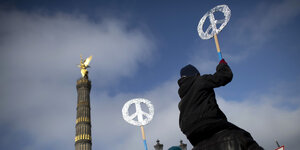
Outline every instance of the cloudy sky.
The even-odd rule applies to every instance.
[[[233,70],[234,78],[227,86],[216,89],[218,103],[231,122],[250,132],[257,142],[266,149],[276,149],[275,139],[289,150],[298,149],[300,136],[300,85],[299,54],[300,42],[299,38],[300,28],[300,2],[296,0],[250,1],[217,0],[187,1],[121,1],[114,0],[96,1],[84,1],[74,0],[70,1],[0,0],[0,64],[1,68],[0,113],[0,149],[15,150],[50,150],[57,149],[70,150],[74,149],[77,94],[75,81],[81,77],[80,70],[76,66],[80,60],[80,53],[85,57],[93,55],[89,70],[89,77],[92,82],[91,103],[93,149],[114,150],[122,149],[129,150],[142,150],[143,146],[140,128],[129,124],[123,120],[121,110],[124,104],[130,99],[141,97],[151,100],[155,108],[155,116],[151,123],[144,127],[149,149],[152,149],[159,138],[165,149],[178,144],[181,139],[188,144],[188,149],[193,148],[179,129],[178,120],[178,104],[180,100],[177,93],[178,87],[179,70],[185,65],[190,63],[196,66],[202,74],[214,73],[218,58],[213,39],[203,40],[198,36],[197,29],[198,22],[207,11],[220,4],[227,4],[232,12],[230,21],[218,36],[223,56]]]

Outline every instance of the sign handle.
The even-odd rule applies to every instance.
[[[145,150],[148,150],[145,136],[144,128],[145,127],[141,126],[142,137],[143,139]]]
[[[215,42],[218,54],[220,62],[223,58],[222,57],[222,56],[219,44],[217,36],[217,34],[215,34],[214,37]]]
[[[280,146],[277,140],[275,140],[276,143],[279,148]]]

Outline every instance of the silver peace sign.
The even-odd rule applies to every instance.
[[[146,125],[147,124],[152,120],[154,113],[154,108],[150,101],[146,99],[140,98],[135,98],[137,99],[133,99],[125,103],[123,107],[122,112],[124,120],[133,125],[140,126]],[[129,114],[129,107],[133,104],[135,104],[136,111],[134,114],[130,115]],[[149,113],[144,112],[141,107],[141,103],[145,103],[149,110]],[[137,120],[135,120],[133,119],[137,117]],[[145,115],[145,120],[144,118]]]
[[[203,39],[209,39],[213,37],[213,36],[217,34],[225,27],[229,20],[231,15],[231,11],[227,5],[218,5],[209,11],[203,16],[199,22],[199,23],[197,28],[199,36]],[[224,19],[220,20],[216,20],[215,21],[214,12],[219,11],[223,13],[225,17]],[[203,32],[203,25],[208,16],[211,23],[205,32]],[[221,24],[221,25],[218,29],[216,25],[217,24]]]

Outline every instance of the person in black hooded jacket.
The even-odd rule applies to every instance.
[[[223,58],[216,68],[216,73],[207,75],[200,75],[199,71],[192,65],[188,65],[181,69],[180,74],[181,77],[178,81],[179,88],[178,93],[181,100],[178,106],[180,111],[179,122],[180,129],[187,137],[190,142],[194,147],[193,150],[263,150],[253,139],[249,133],[242,129],[227,121],[225,114],[220,109],[217,103],[215,96],[214,88],[227,85],[232,80],[233,76],[232,71]]]

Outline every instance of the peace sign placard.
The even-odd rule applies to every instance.
[[[221,52],[221,51],[218,40],[217,35],[226,25],[229,21],[231,15],[231,11],[227,5],[218,5],[206,13],[200,20],[197,28],[199,36],[203,39],[209,39],[213,37],[214,37],[217,50],[220,62],[223,58]],[[220,20],[216,20],[214,14],[214,13],[218,11],[219,11],[223,13],[225,18]],[[203,32],[203,27],[204,23],[207,18],[208,16],[209,18],[210,24],[206,30],[207,31]],[[221,24],[219,28],[217,28],[217,24]]]
[[[154,108],[150,101],[146,99],[140,98],[135,98],[137,99],[133,99],[125,103],[123,107],[122,112],[124,120],[133,125],[138,126],[142,126],[147,124],[152,120],[154,113]],[[136,111],[136,112],[131,115],[129,115],[129,107],[134,104],[135,105]],[[149,111],[149,113],[146,112],[142,110],[141,103],[147,104],[146,105]],[[135,119],[136,118],[138,119]]]
[[[218,5],[206,13],[200,20],[197,28],[199,36],[203,39],[209,39],[213,37],[213,36],[217,34],[225,27],[229,20],[231,15],[231,11],[227,5]],[[225,18],[221,20],[215,20],[214,13],[216,12],[219,11],[223,13]],[[208,16],[209,17],[210,23],[210,24],[206,31],[204,33],[203,30],[203,25]],[[218,28],[217,29],[217,24],[221,24],[222,25]]]

